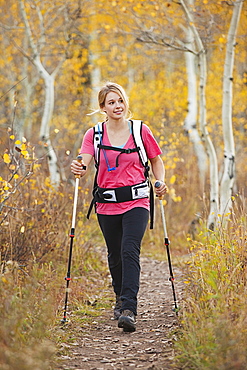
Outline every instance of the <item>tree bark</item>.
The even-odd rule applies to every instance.
[[[231,195],[232,197],[232,190],[235,179],[235,148],[232,121],[232,100],[233,78],[234,56],[234,52],[236,44],[235,40],[242,7],[243,1],[236,0],[234,5],[227,41],[226,53],[224,69],[223,86],[222,122],[223,127],[224,149],[224,169],[220,187],[220,212],[221,222],[224,226],[226,222],[226,216],[231,212],[232,202]]]
[[[186,63],[186,67],[188,79],[188,112],[184,122],[184,128],[189,137],[189,138],[193,145],[195,154],[197,158],[198,167],[199,171],[199,176],[202,190],[204,191],[205,180],[206,176],[207,168],[207,156],[197,128],[197,115],[198,111],[197,98],[197,82],[196,61],[197,59],[194,53],[187,52],[185,53]],[[187,44],[189,49],[194,49],[194,37],[191,28],[187,28]]]

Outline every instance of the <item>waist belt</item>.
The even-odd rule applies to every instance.
[[[145,198],[150,198],[150,229],[153,229],[154,209],[154,197],[152,183],[147,180],[139,184],[134,185],[115,188],[109,189],[111,188],[104,188],[96,187],[93,192],[93,198],[90,205],[88,210],[87,217],[89,219],[92,209],[96,202],[101,203],[117,203],[130,201]]]
[[[148,181],[146,181],[139,184],[131,186],[127,186],[109,189],[97,187],[97,188],[94,195],[95,197],[95,201],[99,203],[117,203],[130,201],[139,199],[144,198],[148,198],[149,194],[149,188]]]

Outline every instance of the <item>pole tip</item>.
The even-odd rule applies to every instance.
[[[61,324],[64,324],[68,322],[68,321],[65,316],[64,318],[60,320]]]
[[[171,311],[175,312],[175,313],[178,317],[178,312],[180,311],[180,307],[177,307],[177,306],[171,309],[173,310]]]

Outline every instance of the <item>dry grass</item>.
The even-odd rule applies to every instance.
[[[52,369],[56,360],[57,343],[66,337],[66,330],[58,333],[55,329],[62,318],[65,294],[65,278],[67,271],[68,254],[70,241],[69,237],[73,202],[74,185],[67,185],[55,190],[38,168],[32,177],[27,178],[9,198],[5,204],[4,211],[1,215],[0,278],[0,312],[2,323],[0,330],[0,368],[4,370],[45,370]],[[105,262],[102,256],[102,240],[96,222],[86,222],[85,216],[87,204],[85,204],[85,194],[80,186],[79,195],[76,234],[74,242],[71,274],[72,278],[70,288],[68,313],[70,317],[71,310],[95,301],[96,292],[108,278]]]
[[[247,262],[246,245],[247,235],[246,214],[242,204],[241,211],[237,210],[229,222],[227,230],[221,229],[210,235],[201,234],[200,241],[191,243],[191,258],[188,264],[188,269],[187,273],[188,279],[181,319],[182,328],[177,346],[179,362],[184,369],[215,369],[219,370],[234,369],[245,370],[247,362],[247,339],[246,320]]]

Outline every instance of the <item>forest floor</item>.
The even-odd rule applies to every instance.
[[[56,369],[70,370],[75,369],[80,370],[105,370],[112,369],[116,370],[139,369],[155,369],[160,370],[179,369],[175,364],[175,360],[173,343],[176,339],[177,332],[179,327],[177,316],[173,311],[173,299],[168,267],[167,262],[154,260],[148,257],[141,257],[141,274],[140,289],[138,297],[138,305],[137,328],[135,333],[125,333],[117,327],[117,321],[112,319],[113,313],[113,309],[102,310],[102,313],[88,322],[82,325],[72,326],[70,332],[74,339],[73,344],[66,343],[67,354],[60,356],[60,364]],[[181,274],[175,267],[174,272],[176,279],[176,293],[179,301],[182,293],[182,283]],[[113,306],[114,302],[111,297]]]

